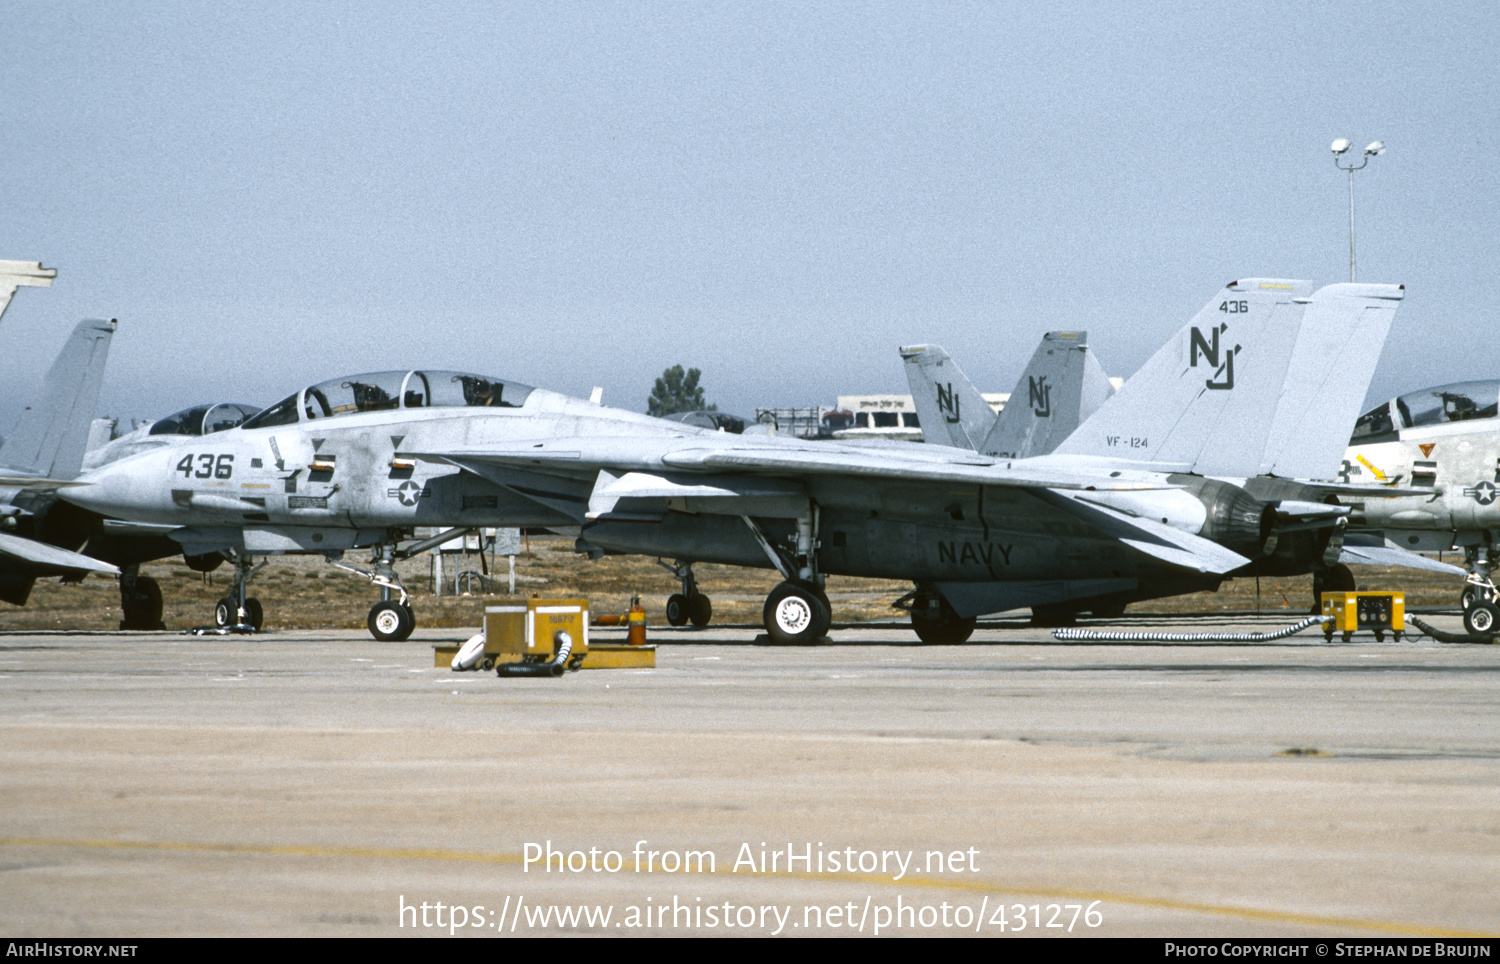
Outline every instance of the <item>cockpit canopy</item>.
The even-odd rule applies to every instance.
[[[363,412],[434,407],[521,407],[533,389],[529,386],[494,378],[451,371],[422,371],[414,370],[371,373],[334,379],[314,385],[279,402],[244,424],[245,429],[274,426]]]
[[[1440,425],[1454,422],[1495,418],[1500,407],[1500,380],[1484,380],[1449,384],[1403,395],[1372,410],[1359,418],[1350,441],[1354,444],[1396,440],[1401,429]]]
[[[149,428],[148,435],[168,435],[201,436],[227,430],[241,424],[259,412],[260,407],[234,403],[220,403],[216,404],[196,406],[155,421]]]

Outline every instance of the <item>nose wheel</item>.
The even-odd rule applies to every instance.
[[[235,568],[233,585],[229,594],[219,600],[215,606],[214,621],[216,626],[222,629],[236,629],[242,632],[247,630],[260,631],[264,624],[264,610],[259,600],[246,595],[246,586],[264,566],[264,560],[257,566],[251,557],[241,552],[234,552],[232,558]]]
[[[256,597],[249,597],[244,600],[244,612],[242,618],[235,596],[227,596],[219,599],[215,609],[215,626],[222,627],[247,625],[259,632],[264,624],[264,611],[261,603]]]

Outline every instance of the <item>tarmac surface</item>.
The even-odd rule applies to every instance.
[[[432,643],[462,641],[466,631],[431,630],[394,645],[355,631],[284,631],[246,638],[167,634],[0,634],[0,931],[13,937],[785,934],[1044,936],[1474,936],[1500,933],[1500,646],[1438,644],[1429,639],[1326,641],[1313,631],[1268,644],[1063,644],[1016,621],[984,625],[966,646],[923,647],[902,624],[835,628],[829,645],[788,649],[754,645],[755,627],[653,631],[657,668],[585,671],[552,680],[434,669]],[[1134,630],[1267,632],[1294,617],[1232,615],[1193,619],[1133,616],[1116,624]]]

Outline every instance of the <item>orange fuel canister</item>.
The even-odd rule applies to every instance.
[[[634,646],[646,645],[645,612],[641,605],[639,595],[632,598],[631,607],[628,613],[628,625],[627,644]]]

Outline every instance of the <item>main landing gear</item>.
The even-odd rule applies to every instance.
[[[233,585],[229,594],[219,600],[215,608],[215,625],[221,628],[230,628],[260,632],[264,624],[264,611],[259,599],[245,596],[247,584],[266,565],[265,560],[257,565],[253,564],[253,558],[241,551],[236,551],[231,558],[235,569]]]
[[[1356,592],[1356,579],[1347,564],[1335,563],[1323,571],[1315,571],[1313,575],[1313,606],[1310,615],[1319,615],[1322,611],[1322,598],[1324,593]]]
[[[671,626],[682,626],[689,622],[700,628],[709,624],[712,614],[711,598],[699,591],[692,570],[692,563],[679,560],[671,567],[658,558],[657,563],[672,572],[680,580],[681,592],[670,596],[666,605],[666,618]]]
[[[120,630],[164,630],[163,616],[163,596],[159,585],[155,579],[139,575],[139,563],[123,566],[120,579],[120,588],[122,619],[119,625]]]
[[[758,525],[746,515],[742,519],[785,580],[771,591],[763,608],[763,620],[767,634],[773,643],[784,645],[801,645],[814,643],[826,636],[831,624],[831,606],[823,587],[824,577],[817,572],[816,560],[818,515],[818,506],[809,504],[807,511],[796,519],[795,544],[788,550],[773,546]]]
[[[960,617],[946,599],[936,591],[920,589],[901,600],[909,603],[913,629],[924,644],[933,645],[957,645],[968,641],[975,628],[978,619]]]

